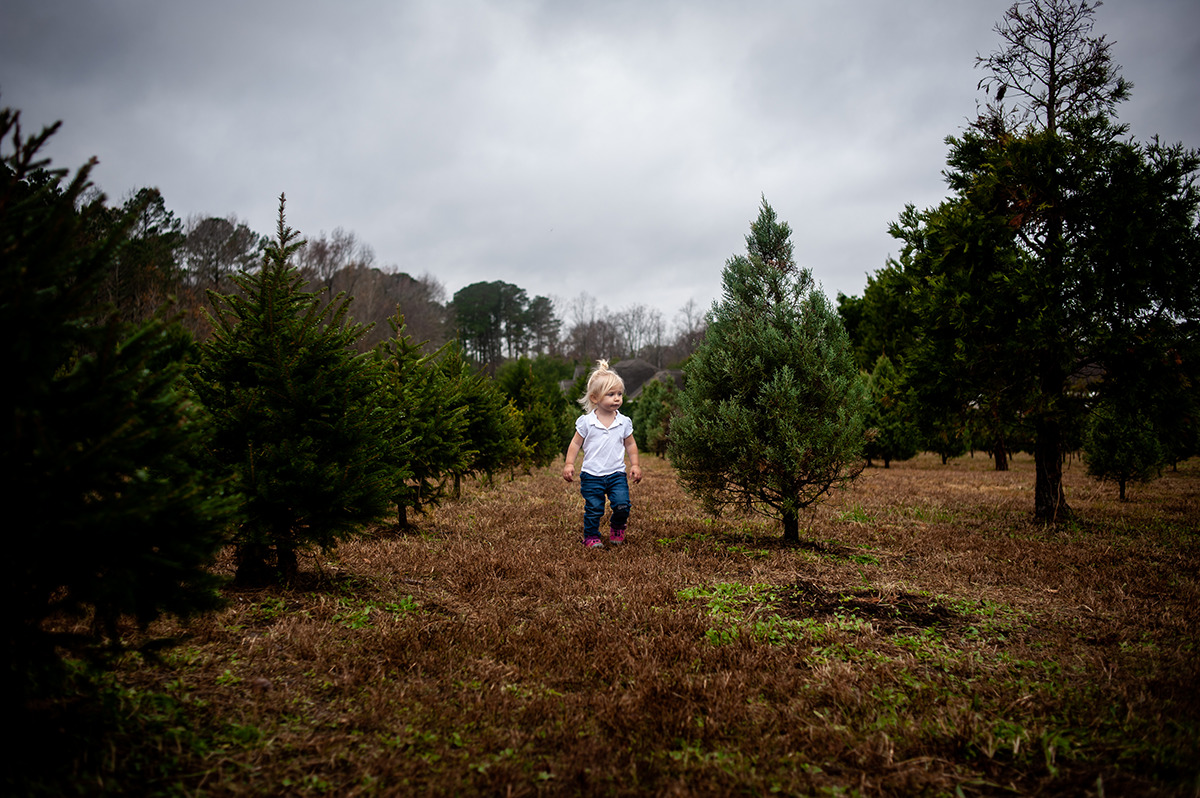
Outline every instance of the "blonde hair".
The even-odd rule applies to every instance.
[[[611,369],[607,360],[601,358],[588,378],[585,395],[577,400],[587,413],[591,411],[596,407],[596,401],[615,387],[619,387],[624,392],[624,382],[617,372]]]

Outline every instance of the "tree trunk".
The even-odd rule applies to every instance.
[[[298,563],[295,548],[285,545],[277,545],[276,549],[277,553],[277,566],[281,582],[286,585],[293,584],[298,574]]]
[[[993,453],[994,458],[995,470],[1005,472],[1009,470],[1008,455],[1005,443],[1002,437],[998,437],[996,441]]]
[[[1126,481],[1127,480],[1123,479],[1118,480],[1119,490],[1119,500],[1123,502],[1126,501]]]
[[[274,574],[267,561],[269,547],[261,544],[247,543],[238,547],[235,555],[236,565],[234,584],[243,587],[260,587],[274,583]]]
[[[782,515],[783,531],[783,540],[787,543],[799,543],[799,518],[797,512],[785,510]]]
[[[1072,511],[1066,501],[1062,483],[1062,432],[1060,423],[1056,419],[1044,418],[1036,423],[1035,460],[1036,477],[1035,486],[1035,517],[1039,520],[1051,523],[1069,519]]]

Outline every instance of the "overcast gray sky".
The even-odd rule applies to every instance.
[[[75,167],[97,155],[96,183],[117,203],[140,187],[157,186],[178,216],[235,214],[261,234],[274,232],[278,194],[286,191],[288,223],[310,237],[342,226],[374,249],[377,265],[435,277],[450,295],[474,281],[503,280],[566,305],[583,292],[614,311],[639,303],[658,308],[668,322],[688,299],[706,309],[719,295],[723,262],[740,251],[762,195],[792,227],[797,262],[810,268],[828,295],[861,294],[867,280],[897,249],[885,230],[908,202],[924,208],[943,198],[944,137],[961,132],[980,101],[974,58],[999,48],[994,29],[1010,0],[806,0],[802,1],[606,0],[203,0],[0,0],[0,105],[20,109],[27,132],[59,119],[65,124],[48,151],[56,166]],[[1096,32],[1106,35],[1135,92],[1119,113],[1135,136],[1200,147],[1200,4],[1192,0],[1108,0],[1096,14]]]

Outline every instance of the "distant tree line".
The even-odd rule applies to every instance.
[[[326,303],[340,292],[355,298],[350,317],[371,328],[353,344],[360,351],[369,351],[388,336],[388,321],[399,309],[412,336],[433,350],[456,338],[468,359],[492,373],[508,360],[546,356],[584,365],[601,357],[615,361],[638,356],[663,369],[683,362],[695,349],[704,333],[704,313],[693,300],[680,309],[670,325],[659,310],[641,303],[613,312],[585,293],[570,300],[562,311],[547,296],[529,296],[524,288],[502,281],[481,281],[462,288],[448,299],[443,285],[430,273],[415,277],[394,267],[378,267],[373,249],[352,232],[339,227],[305,239],[292,257],[310,292],[321,293]],[[126,321],[145,320],[170,301],[187,329],[201,342],[210,335],[208,291],[238,291],[237,275],[258,269],[269,241],[234,215],[223,217],[197,215],[185,221],[174,214],[157,188],[136,191],[120,207],[102,208],[89,223],[95,236],[104,235],[135,217],[105,279],[103,295]]]

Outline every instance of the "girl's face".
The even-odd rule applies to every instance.
[[[623,398],[623,389],[619,387],[613,387],[597,399],[593,400],[596,407],[606,412],[614,412],[622,406]]]

